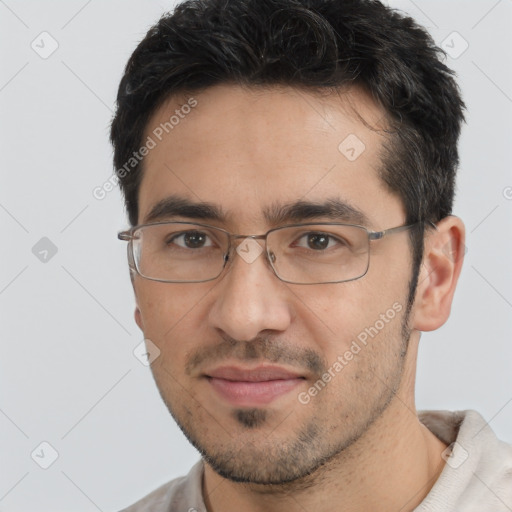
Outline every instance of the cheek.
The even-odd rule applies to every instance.
[[[356,281],[329,285],[319,286],[314,290],[296,292],[300,300],[297,304],[301,311],[299,316],[306,321],[310,330],[317,331],[325,331],[327,338],[343,340],[351,335],[367,322],[368,318],[372,318],[379,309],[380,298],[361,280]]]
[[[397,287],[397,282],[403,283],[403,277],[399,280],[383,275],[379,284],[373,280],[364,278],[356,281],[323,286],[314,290],[295,292],[300,299],[297,303],[298,313],[307,336],[312,338],[313,348],[321,352],[330,365],[346,352],[358,350],[354,343],[364,346],[364,342],[390,335],[395,339],[395,333],[399,333],[400,319],[400,311],[405,310],[406,286]],[[353,356],[348,352],[348,358]],[[399,338],[395,343],[400,343]]]
[[[140,279],[134,286],[138,306],[140,310],[144,326],[144,333],[146,337],[162,342],[172,339],[177,333],[179,325],[180,338],[189,329],[198,329],[202,324],[205,317],[202,305],[204,297],[208,294],[209,287],[204,286],[208,283],[200,285],[183,285],[167,283],[162,283],[146,280],[142,283]]]

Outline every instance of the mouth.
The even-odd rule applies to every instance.
[[[278,366],[260,366],[252,369],[233,366],[223,366],[207,372],[204,375],[215,393],[230,404],[242,407],[251,407],[269,404],[280,397],[290,392],[305,381],[305,376]]]

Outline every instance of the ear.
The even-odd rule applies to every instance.
[[[141,313],[139,308],[140,307],[136,306],[134,314],[135,320],[138,326],[141,330],[143,333],[144,331],[144,326]]]
[[[130,274],[130,278],[134,292],[135,296],[136,303],[136,307],[134,313],[135,322],[143,333],[144,331],[144,326],[140,309],[137,303],[137,292],[136,288],[135,279],[136,273],[133,266],[130,264],[129,268]]]
[[[445,323],[449,316],[454,293],[461,270],[464,256],[466,250],[465,243],[465,228],[463,223],[458,217],[448,216],[440,221],[437,225],[437,230],[432,230],[425,236],[424,253],[419,276],[415,299],[413,327],[420,331],[429,331],[437,329]]]

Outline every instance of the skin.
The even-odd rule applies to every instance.
[[[369,271],[362,279],[339,284],[295,285],[282,282],[272,272],[263,254],[250,264],[236,254],[225,272],[214,281],[190,284],[160,283],[132,275],[137,304],[135,318],[143,333],[162,351],[151,367],[162,398],[184,432],[206,457],[203,493],[208,511],[277,511],[330,510],[379,511],[413,510],[429,491],[444,466],[441,452],[447,447],[418,421],[414,401],[415,369],[420,332],[436,329],[446,321],[462,263],[464,227],[459,218],[447,217],[425,235],[425,250],[414,306],[408,319],[404,317],[411,273],[411,250],[407,231],[372,242]],[[404,224],[406,215],[399,197],[387,189],[378,176],[386,115],[365,93],[357,89],[322,96],[286,87],[248,88],[224,84],[194,95],[199,104],[146,156],[139,194],[139,223],[144,223],[153,206],[170,195],[217,205],[228,215],[223,221],[200,221],[241,234],[261,234],[272,228],[261,213],[271,204],[301,200],[318,201],[336,197],[359,209],[368,218],[367,228],[377,231]],[[256,407],[240,407],[227,402],[213,389],[205,374],[224,363],[250,368],[271,362],[302,375],[298,386],[269,403]],[[351,345],[359,333],[376,322],[395,303],[403,307],[307,405],[298,400]],[[187,100],[174,97],[161,106],[149,122],[146,136]],[[355,161],[349,161],[337,147],[351,133],[364,142],[365,150]],[[168,220],[195,220],[172,216]]]

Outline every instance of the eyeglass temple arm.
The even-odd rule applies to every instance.
[[[131,231],[127,230],[129,231],[123,231],[118,233],[117,236],[119,240],[125,241],[129,241],[133,239],[133,235],[132,235]]]
[[[433,222],[429,221],[420,221],[415,223],[407,225],[400,226],[382,231],[378,232],[372,232],[374,231],[369,232],[370,240],[378,240],[382,238],[386,235],[394,233],[398,233],[410,229],[415,226],[423,222],[427,224],[437,230],[437,226]]]

